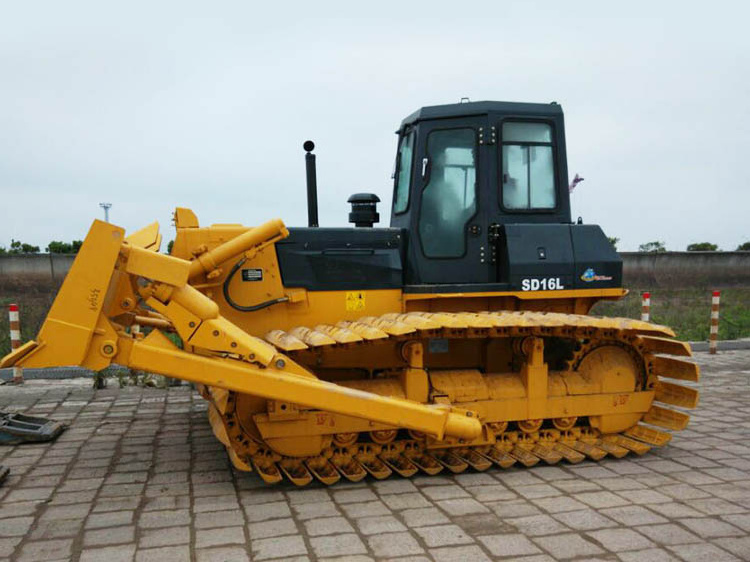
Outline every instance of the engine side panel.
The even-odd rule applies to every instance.
[[[289,238],[275,244],[284,286],[304,288],[311,291],[386,289],[402,288],[403,284],[403,239],[401,229],[389,228],[374,229],[368,228],[291,228]]]

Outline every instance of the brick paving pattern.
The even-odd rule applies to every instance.
[[[721,561],[750,559],[750,389],[750,351],[727,351],[714,356],[702,353],[696,357],[703,370],[701,403],[688,429],[678,434],[670,445],[641,457],[540,467],[389,480],[296,488],[290,485],[267,487],[254,474],[234,474],[206,419],[206,403],[187,387],[90,390],[88,381],[30,381],[23,387],[0,386],[0,409],[33,413],[73,423],[55,443],[0,448],[0,462],[13,470],[0,492],[0,559],[16,561],[173,561],[220,562],[258,560],[423,560],[468,562],[501,559],[524,560]]]

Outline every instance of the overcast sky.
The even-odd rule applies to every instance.
[[[621,239],[619,249],[632,250],[645,241],[663,240],[669,249],[682,250],[690,242],[711,241],[728,250],[750,239],[750,188],[747,153],[750,146],[750,3],[745,1],[551,2],[385,2],[126,2],[2,2],[0,36],[0,246],[16,238],[45,247],[50,240],[83,239],[92,219],[104,216],[98,202],[112,202],[110,220],[130,231],[158,219],[168,240],[175,235],[170,222],[174,206],[193,207],[202,223],[231,222],[251,225],[279,216],[290,226],[306,225],[303,141],[309,137],[317,143],[321,225],[346,226],[349,194],[369,190],[382,198],[382,224],[388,224],[396,129],[402,118],[421,106],[472,100],[560,102],[566,114],[569,171],[586,177],[571,197],[573,214]]]

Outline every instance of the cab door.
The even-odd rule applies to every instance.
[[[488,130],[486,116],[424,122],[420,124],[413,177],[415,181],[414,198],[416,220],[411,229],[411,256],[418,264],[419,284],[476,284],[490,282],[490,270],[487,251],[487,198],[489,177],[485,136]]]

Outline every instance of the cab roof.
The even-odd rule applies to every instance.
[[[563,112],[561,106],[555,102],[545,104],[537,103],[527,103],[492,101],[479,101],[462,103],[431,106],[423,107],[411,114],[402,121],[401,128],[421,121],[492,114],[497,114],[513,116],[537,116],[541,117],[556,116],[561,116]]]

